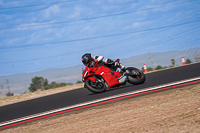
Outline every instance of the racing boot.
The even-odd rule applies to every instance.
[[[121,69],[121,73],[124,73],[126,71],[125,66],[118,62],[115,62],[114,66],[119,67]]]

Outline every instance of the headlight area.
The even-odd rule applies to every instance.
[[[85,77],[88,75],[88,71],[86,71],[86,72],[82,74],[82,81],[84,82],[85,81]]]
[[[84,75],[85,78],[88,74],[88,71],[86,71]]]

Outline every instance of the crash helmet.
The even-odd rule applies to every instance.
[[[91,58],[91,54],[89,53],[87,53],[83,55],[82,58],[82,62],[86,67],[90,62]]]

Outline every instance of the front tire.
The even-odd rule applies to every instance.
[[[145,74],[140,70],[134,67],[130,67],[125,70],[128,70],[130,74],[132,74],[134,75],[129,76],[128,77],[128,82],[132,84],[136,84],[135,85],[144,83],[146,79]],[[137,73],[135,76],[133,73],[136,72]]]
[[[101,93],[106,91],[106,85],[102,82],[93,82],[89,79],[86,79],[85,84],[86,88],[90,91],[96,93]]]

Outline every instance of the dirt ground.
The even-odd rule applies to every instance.
[[[2,133],[39,133],[54,133],[52,132],[61,133],[142,133],[146,132],[151,133],[200,133],[200,84],[196,84],[183,87],[142,96],[133,98],[131,98],[89,108],[71,113],[67,113],[62,115],[55,116],[48,118],[16,126],[2,131]]]

